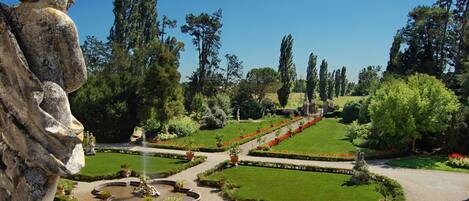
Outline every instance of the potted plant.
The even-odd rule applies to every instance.
[[[217,145],[217,147],[221,148],[222,146],[223,148],[223,134],[219,133],[217,133],[215,137]]]
[[[174,187],[174,191],[177,192],[181,192],[184,187],[184,182],[183,180],[179,180],[177,181],[176,182]]]
[[[186,144],[186,151],[187,149],[186,154],[187,160],[192,161],[194,157],[193,146],[194,142],[191,138]]]
[[[110,192],[106,191],[101,191],[97,196],[98,199],[100,199],[108,201],[112,200],[112,194]]]
[[[239,161],[239,154],[241,153],[241,149],[240,149],[238,144],[234,144],[234,146],[233,144],[229,150],[229,153],[231,164],[237,166]]]
[[[128,164],[123,164],[119,167],[121,167],[120,174],[122,178],[126,178],[130,176],[131,174],[130,168]]]

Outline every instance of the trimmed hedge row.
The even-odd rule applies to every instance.
[[[270,127],[261,129],[262,133],[261,131],[259,134],[248,137],[243,138],[240,140],[236,141],[236,143],[241,144],[243,144],[253,140],[258,136],[263,136],[276,131],[284,127],[299,121],[303,119],[302,117],[298,117],[290,120],[286,123],[281,124],[276,127]],[[179,150],[185,150],[187,149],[185,145],[181,144],[174,144],[168,143],[166,144],[162,143],[145,143],[146,146],[154,148],[170,149]],[[197,151],[213,153],[216,152],[223,152],[228,150],[230,146],[225,146],[221,147],[197,147]],[[252,134],[247,134],[250,135]]]
[[[199,185],[212,187],[217,188],[221,188],[223,192],[223,196],[229,200],[246,201],[252,201],[252,199],[246,199],[240,200],[239,198],[235,199],[234,194],[235,189],[236,185],[226,181],[217,180],[209,179],[209,176],[213,174],[218,171],[229,168],[233,167],[228,161],[224,161],[215,167],[197,175]],[[353,175],[353,170],[349,169],[321,167],[315,166],[301,165],[281,163],[269,162],[243,161],[239,161],[239,165],[247,166],[251,166],[271,168],[286,169],[304,171],[309,171],[329,173],[340,174]],[[392,201],[405,201],[406,199],[401,185],[396,181],[387,177],[379,175],[372,174],[372,180],[380,185],[384,186],[385,193],[387,196],[387,200]]]
[[[202,163],[207,159],[205,156],[196,156],[193,160],[188,162],[177,168],[163,172],[155,174],[147,174],[148,177],[152,178],[164,178],[178,173],[184,170],[192,167]],[[117,172],[112,174],[92,176],[88,175],[78,174],[67,176],[65,178],[76,181],[91,182],[101,180],[110,180],[122,178],[120,172]],[[99,153],[117,153],[135,155],[143,155],[143,153],[139,151],[126,150],[122,149],[97,149],[96,151]],[[152,157],[170,158],[173,159],[186,160],[186,156],[180,154],[158,153],[148,153],[145,155]],[[142,173],[137,171],[131,170],[131,177],[139,177]]]
[[[288,152],[280,152],[270,151],[258,150],[252,149],[254,150],[250,150],[249,155],[255,156],[268,157],[282,158],[297,159],[305,160],[326,161],[352,161],[356,159],[354,155],[345,154],[329,155],[323,154],[325,155],[309,154]],[[376,152],[378,153],[365,154],[366,160],[393,158],[406,156],[409,154],[406,152]]]

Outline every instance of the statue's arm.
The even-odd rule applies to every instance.
[[[82,86],[85,82],[87,78],[87,72],[85,63],[82,51],[79,45],[78,34],[76,27],[73,21],[64,13],[60,13],[59,21],[57,27],[59,36],[55,41],[58,48],[59,53],[62,66],[61,67],[64,78],[65,91],[68,93],[75,91]]]

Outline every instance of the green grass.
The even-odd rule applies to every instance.
[[[276,124],[288,118],[281,116],[275,116],[273,117],[267,117],[260,120],[252,121],[249,120],[237,122],[238,121],[231,121],[228,125],[223,128],[219,129],[207,130],[200,130],[190,136],[179,138],[173,140],[169,140],[170,143],[185,144],[191,139],[194,141],[195,146],[211,147],[213,148],[217,147],[215,137],[217,133],[223,134],[223,143],[244,135],[249,134],[256,132],[260,128],[270,127],[271,123]]]
[[[94,156],[86,156],[85,161],[85,167],[81,170],[80,174],[91,176],[97,176],[104,175],[113,174],[121,170],[120,166],[123,164],[128,164],[131,170],[134,170],[139,172],[143,172],[143,156],[139,155],[126,154],[112,153],[98,153]],[[183,160],[148,156],[147,159],[147,173],[154,174],[164,172],[179,167],[184,166],[182,165],[188,161]]]
[[[460,172],[469,173],[469,169],[458,168],[454,168],[446,164],[447,158],[447,156],[435,155],[432,156],[414,156],[392,160],[387,162],[387,164],[391,166],[398,167],[417,169],[442,170],[447,171]]]
[[[291,109],[295,109],[303,106],[304,98],[304,94],[302,93],[291,93],[289,97],[289,100],[286,107],[285,108]],[[334,98],[334,103],[342,108],[346,103],[350,101],[357,100],[357,101],[365,97],[362,96],[340,96],[342,97]],[[265,97],[276,103],[278,103],[278,98],[276,93],[268,93]],[[318,100],[317,99],[316,104],[321,105],[322,105],[322,101]]]
[[[287,200],[292,201],[360,201],[377,201],[382,197],[379,193],[375,191],[375,184],[355,186],[347,186],[346,183],[350,177],[349,175],[303,171],[280,169],[256,167],[244,166],[238,166],[238,167],[226,169],[210,176],[210,179],[218,179],[224,177],[238,185],[239,187],[234,194],[236,198],[276,201],[283,201]]]
[[[325,118],[314,125],[306,129],[302,132],[280,143],[279,145],[272,147],[272,150],[277,151],[285,151],[302,154],[350,154],[356,151],[357,147],[356,147],[346,139],[345,135],[346,131],[346,125],[339,122],[339,119],[333,119]],[[362,149],[363,151],[367,151],[366,149]]]

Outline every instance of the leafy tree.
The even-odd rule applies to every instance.
[[[273,69],[268,67],[262,68],[255,68],[250,70],[247,75],[245,85],[243,85],[249,92],[255,100],[259,102],[264,99],[267,93],[276,91],[280,85],[279,80],[279,76],[277,72]]]
[[[279,102],[282,107],[286,106],[288,102],[290,92],[293,87],[294,82],[296,77],[296,69],[293,63],[292,46],[293,48],[293,38],[291,34],[283,37],[280,50],[280,54],[278,71],[280,75],[280,79],[282,83],[281,88],[277,92]]]
[[[368,67],[361,70],[359,74],[359,78],[358,83],[355,90],[354,95],[359,95],[361,96],[368,95],[372,94],[373,91],[375,91],[379,83],[379,76],[380,66],[368,66]]]
[[[301,79],[296,80],[294,85],[293,92],[300,93],[305,93],[306,91],[306,80],[299,78]]]
[[[348,83],[346,76],[346,67],[344,67],[346,66],[342,67],[341,72],[341,87],[340,87],[341,89],[340,94],[341,96],[345,96],[347,87],[347,81]]]
[[[441,133],[447,129],[453,113],[458,110],[459,104],[456,97],[453,92],[449,91],[443,84],[435,78],[427,75],[417,74],[410,77],[405,81],[395,79],[386,81],[373,96],[369,105],[371,121],[374,127],[377,128],[380,134],[394,139],[395,145],[406,145],[411,144],[412,150],[415,150],[415,143],[417,139],[421,139],[423,135],[430,133]],[[392,146],[393,142],[388,142],[388,146]]]
[[[308,66],[307,71],[307,84],[306,91],[308,98],[312,103],[316,98],[316,94],[315,93],[316,89],[318,86],[319,82],[318,77],[318,73],[316,68],[317,60],[317,56],[312,53],[309,56]]]
[[[208,108],[208,104],[206,101],[204,96],[200,93],[196,93],[194,96],[192,101],[191,102],[191,110],[194,114],[195,115],[195,119],[200,120],[201,120],[205,112],[205,109]]]
[[[220,79],[217,77],[220,76],[217,72],[220,60],[218,57],[219,50],[221,46],[220,42],[222,25],[221,21],[222,17],[222,10],[220,9],[212,14],[202,13],[199,15],[190,14],[186,16],[186,23],[181,28],[182,33],[186,33],[193,37],[192,41],[198,51],[199,65],[197,69],[190,78],[191,91],[195,93],[200,92],[205,95],[209,96],[215,93],[218,83],[215,82]]]
[[[350,101],[345,104],[342,113],[342,122],[345,123],[350,123],[358,119],[359,117],[360,110],[362,106],[359,102],[355,101]]]
[[[176,20],[172,20],[168,17],[165,15],[164,15],[162,20],[160,24],[160,42],[163,43],[164,43],[165,39],[164,35],[166,34],[165,29],[168,28],[172,28],[170,29],[176,28],[177,24],[177,22]]]
[[[326,61],[324,60],[323,59],[320,67],[319,78],[319,87],[320,97],[322,101],[327,101],[328,95],[328,72],[327,67],[328,65]]]
[[[237,56],[233,54],[226,54],[225,57],[227,60],[227,66],[225,70],[226,74],[225,81],[225,90],[227,89],[234,84],[237,84],[242,78],[243,74],[242,69],[243,71],[243,62],[239,60]]]
[[[335,97],[339,97],[341,93],[341,85],[342,87],[341,83],[342,79],[341,78],[341,70],[339,69],[335,71],[334,80],[335,78],[334,83],[335,81],[334,86]]]
[[[401,46],[403,42],[403,35],[402,30],[399,30],[394,37],[394,38],[390,51],[390,56],[386,70],[387,73],[404,74],[406,70],[404,69],[403,68],[402,61],[402,57]]]

